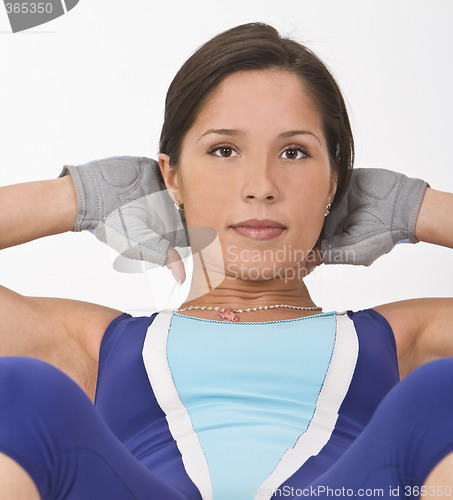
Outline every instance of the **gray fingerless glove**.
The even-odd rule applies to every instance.
[[[188,246],[186,231],[184,215],[176,210],[163,181],[158,163],[154,160],[145,157],[119,156],[92,161],[78,166],[65,165],[59,177],[71,174],[76,189],[78,204],[78,211],[73,231],[90,230],[99,239],[113,248],[125,257],[152,262],[161,266],[165,265],[168,246]]]
[[[398,243],[408,242],[415,243],[419,241],[415,235],[416,222],[425,191],[429,184],[421,179],[410,178],[400,173],[383,169],[365,168],[353,170],[350,184],[346,193],[338,205],[334,207],[326,219],[321,239],[321,249],[325,264],[351,264],[368,266],[379,257],[388,252]]]

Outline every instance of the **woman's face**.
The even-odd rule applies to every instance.
[[[172,187],[175,199],[185,204],[185,213],[188,226],[208,226],[216,229],[221,245],[226,275],[252,280],[282,277],[303,269],[306,257],[316,243],[322,229],[327,204],[332,202],[336,188],[336,179],[331,170],[326,141],[323,133],[321,117],[299,77],[287,71],[274,69],[237,72],[227,77],[207,102],[183,140],[177,173],[168,166],[168,156],[161,155],[161,167],[168,187]]]

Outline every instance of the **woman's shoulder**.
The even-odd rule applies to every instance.
[[[449,333],[453,308],[453,298],[415,298],[381,305],[374,307],[377,312],[387,319],[394,332],[399,358],[403,373],[408,373],[425,362],[438,357],[453,355],[453,342],[452,337]]]
[[[111,322],[122,313],[118,310],[92,303],[62,298],[46,297],[24,297],[16,295],[16,300],[19,304],[16,308],[16,330],[29,332],[24,336],[32,341],[27,350],[19,345],[11,353],[5,352],[6,355],[29,355],[53,365],[60,369],[81,386],[90,397],[94,396],[94,384],[97,368],[99,348],[105,331]]]
[[[65,319],[69,333],[78,343],[82,345],[86,353],[92,358],[97,361],[99,347],[105,331],[114,320],[124,313],[119,310],[98,304],[75,300],[71,300],[63,299],[65,304],[61,303],[59,308]]]
[[[367,309],[353,310],[352,309],[340,312],[336,311],[336,315],[339,316],[346,315],[352,322],[359,338],[363,341],[383,342],[391,346],[394,351],[395,349],[395,338],[393,328],[385,316],[373,308],[365,308]]]
[[[113,316],[110,321],[105,327],[101,333],[101,336],[97,346],[97,351],[96,355],[100,358],[108,352],[116,342],[117,340],[126,336],[130,338],[131,335],[144,335],[156,317],[158,313],[157,311],[130,311],[128,312],[121,312]]]
[[[372,308],[388,322],[393,332],[396,344],[399,359],[402,360],[412,345],[420,327],[420,317],[422,304],[419,299],[408,299],[379,305]]]
[[[412,344],[428,322],[434,320],[437,314],[438,316],[448,303],[451,311],[451,299],[423,298],[417,298],[393,302],[379,305],[371,308],[385,318],[390,325],[399,344],[402,351],[408,346]]]

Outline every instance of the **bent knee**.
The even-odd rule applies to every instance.
[[[12,356],[0,358],[0,405],[3,409],[2,414],[3,423],[6,416],[5,411],[12,417],[25,415],[29,418],[42,412],[46,413],[67,402],[84,395],[83,391],[66,375],[58,369],[47,363],[33,358]]]
[[[414,393],[419,403],[422,398],[428,401],[433,399],[437,399],[440,395],[446,403],[453,400],[453,357],[447,357],[431,361],[419,367],[409,374],[401,383],[407,393]]]
[[[394,387],[384,399],[381,405],[383,411],[387,413],[390,420],[402,418],[408,420],[417,419],[425,425],[436,425],[436,421],[448,418],[453,422],[453,358],[442,358],[422,365],[412,372]]]

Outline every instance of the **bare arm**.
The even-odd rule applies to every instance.
[[[59,179],[32,182],[3,187],[0,187],[0,249],[10,247],[42,237],[72,230],[77,211],[77,201],[73,182],[70,175]]]
[[[444,192],[428,188],[427,187],[417,220],[415,232],[417,238],[422,241],[453,248],[453,193]]]
[[[93,399],[96,379],[99,346],[103,333],[108,325],[121,312],[106,307],[82,302],[56,298],[26,297],[0,286],[0,356],[17,355],[34,357],[52,364],[66,373],[78,383]],[[0,249],[20,244],[42,237],[68,231],[72,229],[77,210],[77,202],[73,183],[70,175],[59,179],[26,183],[0,188]]]
[[[401,375],[404,376],[417,367],[431,360],[443,357],[453,356],[453,324],[451,320],[453,316],[453,298],[423,298],[403,301],[377,306],[376,310],[386,317],[395,333],[399,358]],[[428,188],[427,187],[417,220],[415,232],[417,238],[422,241],[453,248],[453,194]]]

